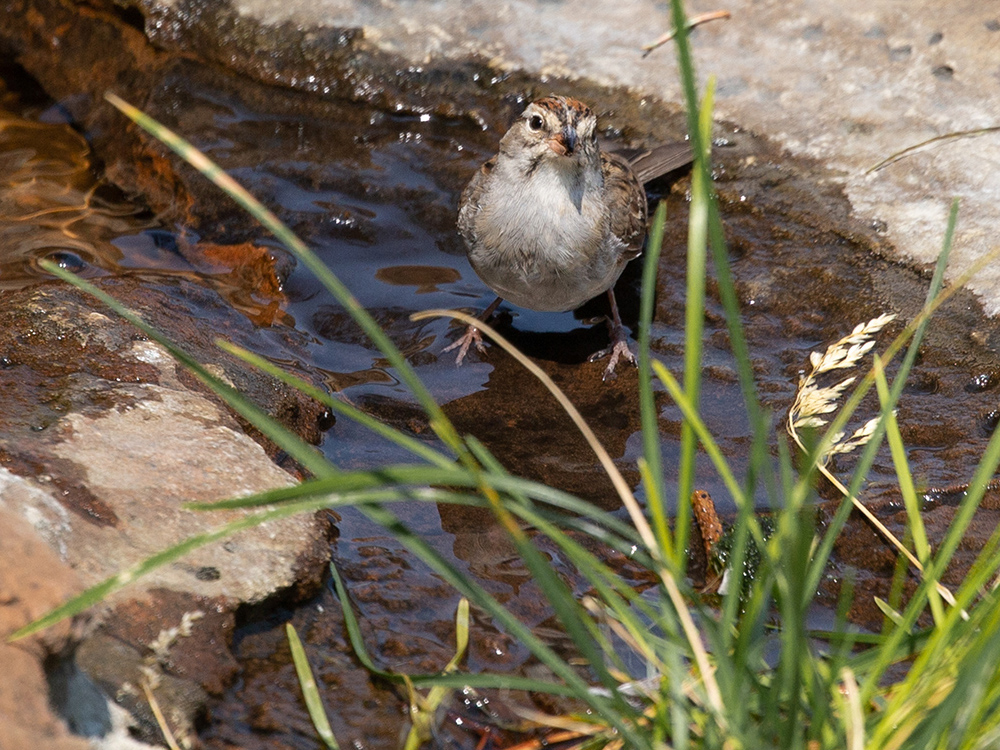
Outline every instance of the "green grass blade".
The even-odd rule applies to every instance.
[[[317,685],[302,644],[295,629],[291,623],[286,623],[286,632],[293,661],[308,712],[315,728],[320,737],[330,750],[339,750],[339,746],[333,733],[319,693]]]
[[[641,291],[639,327],[639,401],[644,464],[643,475],[645,480],[647,503],[653,522],[653,530],[666,557],[674,557],[665,504],[666,500],[663,481],[663,463],[660,443],[658,413],[654,399],[651,363],[651,330],[657,281],[658,262],[661,252],[666,220],[666,205],[662,201],[655,211],[646,246]]]
[[[920,505],[902,437],[896,417],[896,411],[889,406],[891,399],[890,389],[880,359],[876,357],[874,370],[876,387],[885,419],[887,441],[889,445],[900,490],[907,514],[908,526],[917,558],[926,569],[932,553],[920,511]],[[944,616],[943,604],[935,585],[929,589],[929,602],[935,623],[941,623]]]
[[[697,110],[701,115],[696,128],[700,137],[694,141],[694,167],[692,172],[687,254],[685,326],[684,394],[697,407],[700,399],[707,258],[707,221],[710,201],[711,181],[709,171],[704,167],[710,158],[709,139],[704,138],[706,126],[710,132],[713,91],[711,82],[704,102]],[[678,570],[683,570],[686,562],[684,555],[691,519],[690,498],[694,488],[698,440],[693,428],[686,419],[681,429],[677,508],[675,524],[674,562]]]
[[[475,480],[462,470],[447,472],[436,467],[418,464],[390,466],[368,471],[362,470],[344,473],[291,486],[278,488],[253,495],[235,497],[215,502],[194,502],[185,504],[185,508],[193,510],[223,510],[239,508],[250,508],[280,503],[320,494],[343,493],[382,487],[397,487],[422,486],[434,483],[468,487],[476,486]]]
[[[279,488],[248,496],[236,497],[211,503],[186,503],[184,508],[204,511],[237,508],[248,508],[285,502],[303,497],[355,491],[380,487],[422,487],[427,485],[472,488],[481,486],[480,478],[457,465],[449,470],[419,464],[413,465],[407,464],[383,467],[377,470],[345,472],[320,479],[309,480],[298,485]],[[484,474],[483,480],[490,489],[509,495],[522,495],[568,513],[577,514],[632,546],[642,542],[632,526],[587,502],[567,493],[530,480],[526,480],[503,473]],[[640,560],[648,560],[641,548],[633,555]]]
[[[401,676],[380,669],[375,664],[365,646],[359,623],[351,605],[350,598],[335,563],[331,562],[329,567],[336,594],[340,603],[343,618],[349,641],[356,657],[365,669],[370,673],[394,682],[401,682]]]
[[[508,674],[489,673],[475,674],[454,672],[420,675],[410,675],[406,677],[414,686],[432,688],[436,686],[455,689],[461,689],[466,687],[510,691],[520,691],[573,698],[579,697],[576,689],[564,683],[554,682]],[[395,682],[403,682],[403,675],[392,675]]]

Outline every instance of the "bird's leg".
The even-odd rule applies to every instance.
[[[588,361],[594,361],[610,355],[610,358],[602,379],[606,381],[615,377],[615,369],[620,358],[623,358],[634,365],[637,365],[636,357],[629,347],[624,327],[621,321],[613,288],[608,290],[608,295],[611,311],[611,317],[608,321],[611,337],[611,346],[601,350],[592,355]]]
[[[460,366],[469,350],[470,346],[475,345],[475,348],[481,353],[485,353],[486,350],[479,330],[474,324],[470,324],[467,328],[465,333],[457,340],[448,346],[444,348],[443,352],[447,352],[457,348],[459,349],[456,359],[456,366]],[[479,321],[484,322],[488,321],[502,301],[502,297],[497,297],[486,309],[479,317]]]

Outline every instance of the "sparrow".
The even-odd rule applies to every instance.
[[[576,99],[560,96],[548,96],[532,102],[500,141],[499,153],[485,161],[461,194],[457,226],[466,246],[468,259],[475,272],[498,296],[479,319],[486,322],[503,300],[534,311],[563,312],[575,309],[591,299],[607,292],[611,313],[611,345],[591,356],[589,362],[609,355],[603,379],[611,378],[620,359],[636,363],[621,321],[613,288],[627,263],[641,254],[647,225],[648,208],[643,183],[691,161],[689,145],[681,143],[656,148],[630,161],[617,154],[600,150],[597,139],[597,119],[591,108]],[[485,352],[479,330],[473,325],[444,351],[458,349],[457,364],[461,364],[471,346]]]

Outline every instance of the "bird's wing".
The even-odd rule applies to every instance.
[[[622,259],[626,262],[641,254],[647,223],[647,202],[645,192],[642,184],[625,159],[617,154],[602,152],[601,156],[606,195],[610,206],[610,227],[612,234],[620,240],[623,246]]]
[[[644,184],[667,173],[685,166],[693,160],[690,144],[683,142],[675,142],[654,147],[630,158],[629,163],[640,182]]]
[[[467,247],[472,247],[475,243],[474,225],[476,216],[480,209],[479,200],[484,190],[492,171],[496,164],[497,156],[495,155],[484,163],[480,169],[476,172],[461,194],[459,205],[458,228],[461,235],[466,243]]]

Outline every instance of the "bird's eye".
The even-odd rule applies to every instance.
[[[543,121],[541,116],[537,115],[533,115],[528,121],[529,128],[534,131],[537,131],[541,129],[543,125]]]

